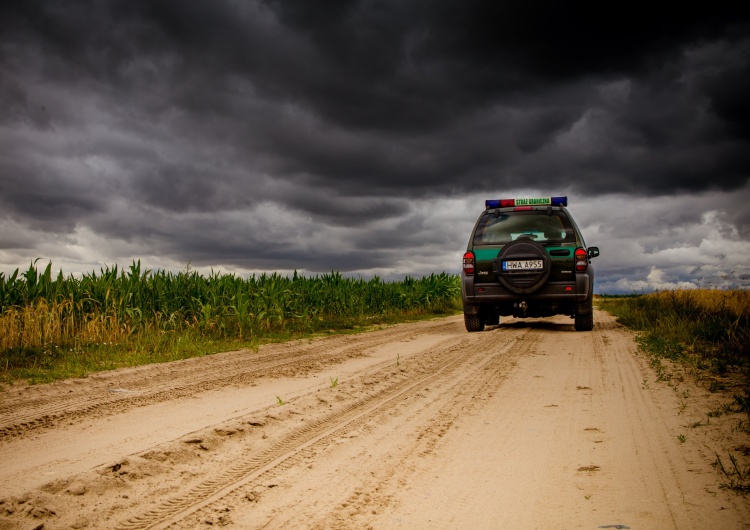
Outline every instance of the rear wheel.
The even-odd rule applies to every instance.
[[[577,305],[575,313],[575,327],[576,331],[591,331],[593,328],[593,275],[588,285],[590,285],[587,300],[586,302]]]
[[[576,331],[591,331],[593,328],[593,312],[581,314],[577,313],[575,315],[575,327]]]
[[[478,314],[466,314],[465,312],[464,317],[466,330],[469,332],[483,331],[484,327],[484,320],[482,316]]]

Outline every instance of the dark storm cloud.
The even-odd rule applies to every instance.
[[[499,176],[509,185],[532,178],[544,183],[544,175],[529,174],[530,157],[556,134],[574,126],[588,110],[608,111],[596,97],[570,104],[565,98],[568,86],[632,79],[634,93],[603,127],[620,138],[610,150],[563,159],[563,173],[579,172],[579,166],[591,168],[591,173],[625,173],[631,181],[646,172],[642,184],[671,181],[689,172],[684,188],[699,189],[709,186],[701,177],[718,167],[730,176],[711,184],[729,188],[745,182],[748,166],[745,132],[747,105],[743,89],[749,82],[746,26],[735,15],[688,11],[646,16],[633,6],[614,15],[579,3],[425,2],[334,2],[323,5],[292,1],[255,3],[113,2],[31,2],[6,13],[4,59],[29,46],[47,57],[36,59],[47,76],[74,91],[81,78],[100,84],[99,95],[126,127],[136,127],[135,121],[166,119],[171,112],[186,112],[185,126],[202,127],[217,136],[196,137],[196,141],[228,141],[234,149],[265,149],[273,162],[269,168],[283,177],[303,171],[324,180],[380,182],[393,191],[416,180],[419,193],[429,172],[432,188],[446,192],[456,185],[455,166],[468,177],[458,186],[489,185]],[[285,116],[245,101],[255,96],[268,105],[296,105],[320,122],[321,138],[311,139],[298,134],[287,117],[285,131],[274,130],[273,122]],[[684,58],[686,51],[713,42],[744,49],[709,72],[694,72]],[[464,134],[500,140],[473,150],[451,149],[459,123]],[[498,106],[526,110],[517,120],[504,118],[488,124],[481,116]],[[617,147],[663,149],[666,156],[648,154],[635,160],[612,153]],[[374,149],[361,145],[338,146],[335,133],[340,129],[363,136]],[[708,141],[706,168],[695,168],[690,152],[698,140]],[[701,124],[696,106],[711,114]],[[407,163],[431,156],[435,164]],[[270,138],[258,138],[258,128],[270,131]],[[8,90],[8,98],[23,99],[17,90]],[[700,77],[695,83],[684,79],[692,74]],[[471,114],[477,115],[476,123],[465,123]],[[144,128],[144,135],[156,134],[153,128]],[[235,162],[247,163],[247,152]],[[412,148],[397,153],[404,142]]]
[[[319,2],[280,0],[190,2],[105,0],[73,1],[31,0],[0,8],[0,218],[33,229],[69,235],[84,228],[102,238],[160,249],[160,254],[182,261],[237,263],[248,267],[275,268],[305,261],[316,270],[388,267],[403,247],[429,256],[428,246],[454,241],[450,229],[435,233],[435,219],[414,201],[518,188],[572,192],[582,196],[617,193],[641,196],[744,190],[750,174],[750,29],[747,16],[716,3],[698,10],[655,10],[650,5],[564,2],[348,1]],[[750,233],[746,214],[729,214],[740,234]]]

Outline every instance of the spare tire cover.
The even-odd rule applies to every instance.
[[[497,259],[493,263],[493,271],[501,284],[511,291],[518,294],[529,294],[539,289],[547,280],[551,271],[551,259],[543,246],[528,238],[520,238],[506,245],[499,254]],[[542,260],[543,266],[541,270],[502,270],[502,262],[506,260]]]

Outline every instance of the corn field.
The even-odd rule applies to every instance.
[[[245,338],[272,333],[305,332],[342,327],[371,318],[404,312],[437,311],[454,306],[460,289],[457,276],[444,273],[417,279],[408,277],[400,282],[386,282],[377,277],[370,280],[347,278],[336,272],[310,277],[296,274],[288,277],[273,273],[244,278],[229,274],[210,273],[207,277],[188,270],[178,273],[144,270],[138,260],[122,270],[115,265],[79,277],[52,275],[51,263],[42,271],[33,263],[25,273],[0,274],[0,353],[17,352],[92,344],[121,343],[136,335],[151,332],[196,331],[208,336]]]

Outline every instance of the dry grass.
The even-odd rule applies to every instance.
[[[715,389],[732,381],[739,399],[750,399],[750,290],[685,290],[657,292],[645,295],[622,297],[600,297],[598,305],[618,317],[618,321],[642,333],[637,338],[643,349],[657,356],[690,365],[695,371],[722,377],[711,379]]]
[[[735,317],[747,317],[750,313],[750,290],[728,290],[700,289],[698,290],[687,290],[663,291],[647,295],[646,298],[651,298],[666,306],[690,308],[694,311],[700,311],[711,314],[728,315]]]
[[[84,313],[79,310],[69,301],[48,303],[44,298],[34,303],[20,308],[10,308],[0,316],[0,347],[2,351],[27,348],[36,349],[73,344],[80,345],[119,342],[127,338],[127,326],[121,323],[115,314]]]

